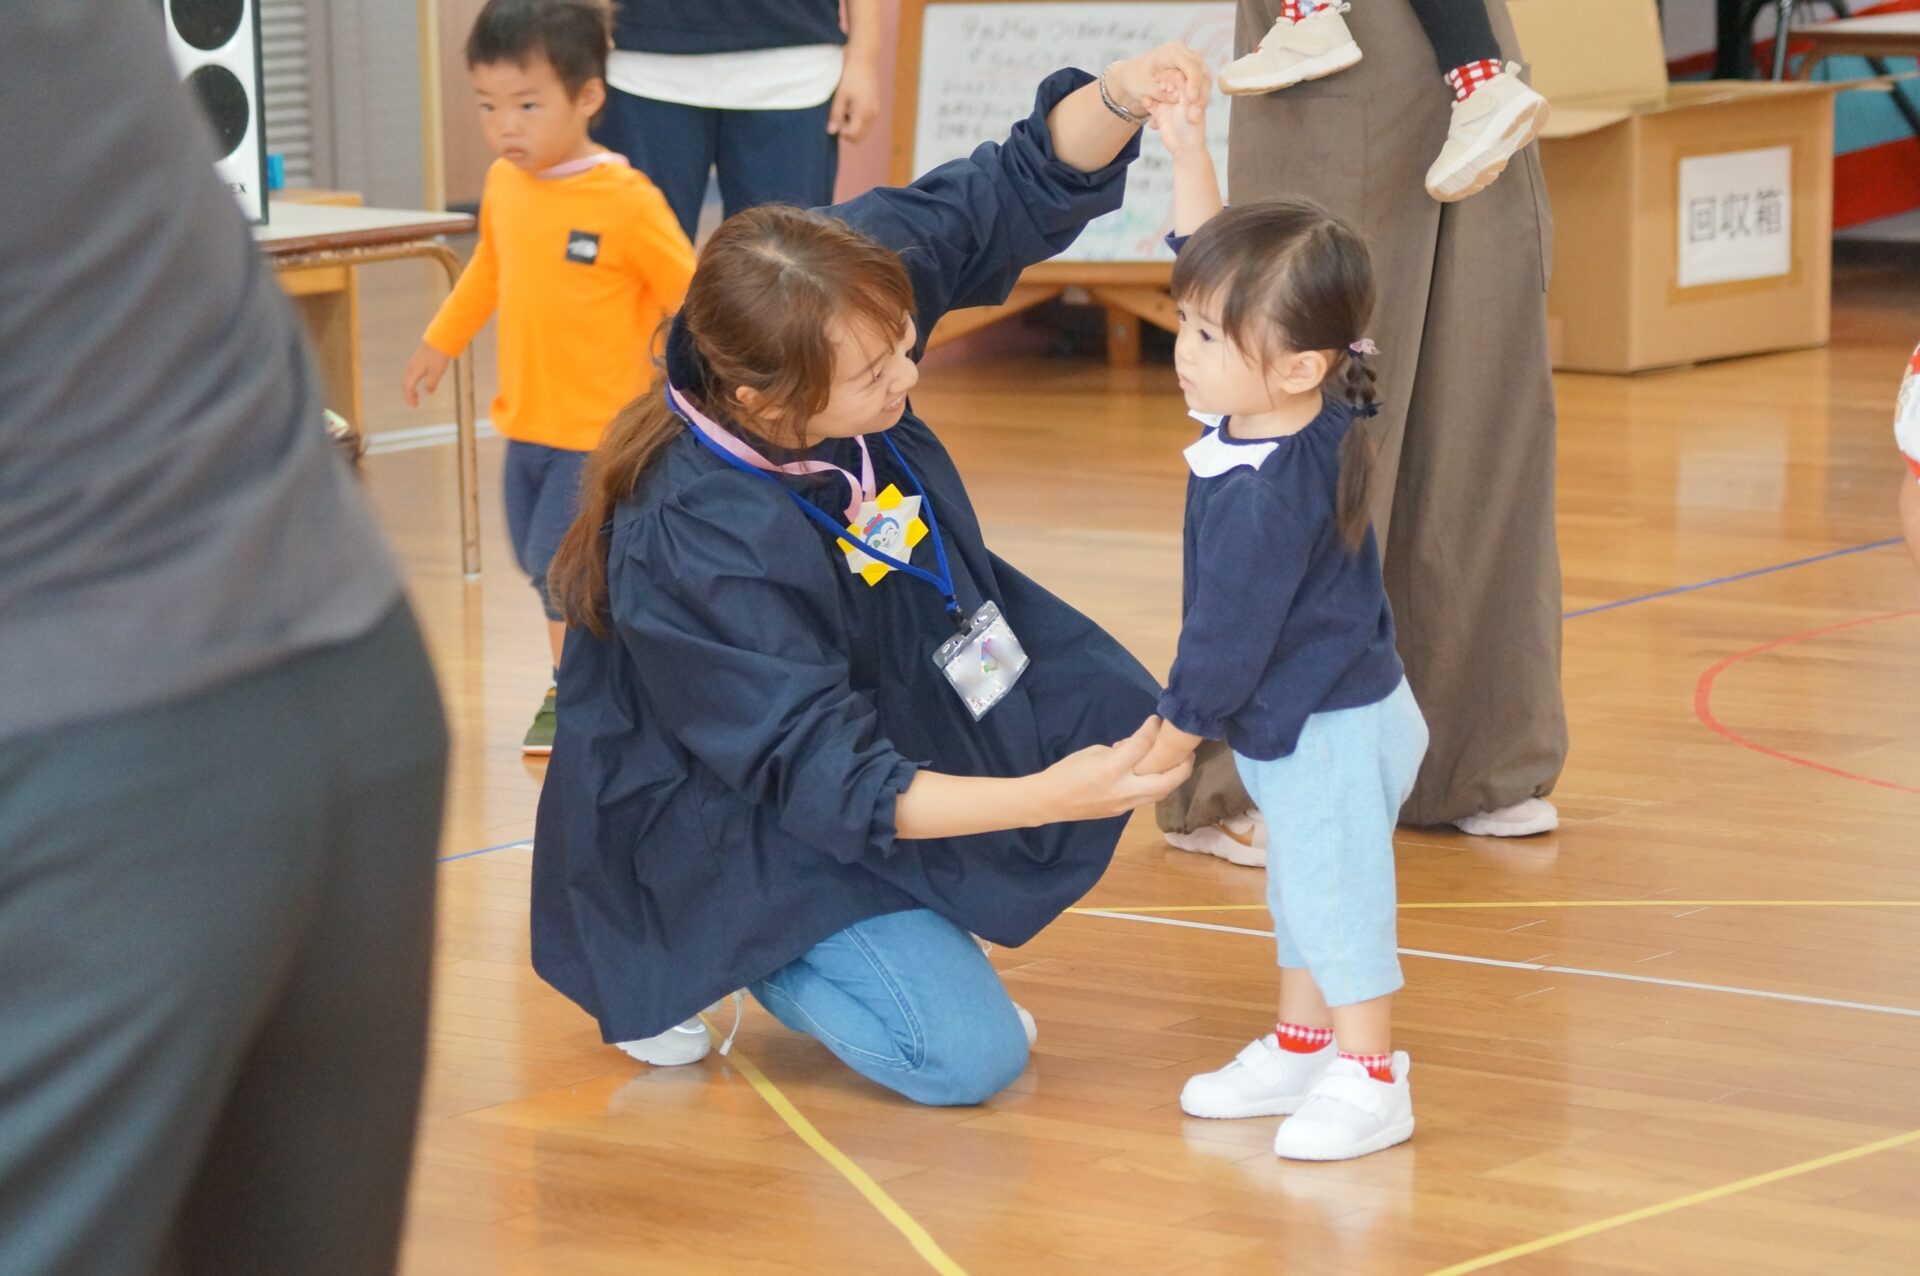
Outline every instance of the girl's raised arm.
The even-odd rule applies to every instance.
[[[983,143],[966,158],[941,165],[905,187],[882,187],[824,211],[899,253],[914,286],[917,325],[923,342],[947,310],[1004,302],[1023,270],[1068,248],[1090,220],[1119,208],[1124,194],[1126,168],[1137,155],[1139,122],[1120,118],[1101,101],[1099,81],[1087,72],[1069,69],[1055,72],[1039,85],[1032,114],[1013,125],[1005,141]],[[1205,108],[1205,64],[1185,46],[1172,45],[1115,64],[1106,71],[1107,92],[1117,106],[1142,120],[1153,107],[1180,99],[1196,111]],[[1196,92],[1187,76],[1200,76]]]

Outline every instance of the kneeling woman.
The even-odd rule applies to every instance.
[[[1000,302],[1026,267],[1064,250],[1091,218],[1118,208],[1141,117],[1157,101],[1203,106],[1208,73],[1190,49],[1170,46],[1110,67],[1103,81],[1065,70],[1041,83],[1034,113],[1008,136],[901,189],[879,189],[821,213],[767,206],[730,218],[707,245],[668,343],[664,378],[616,421],[586,469],[581,514],[554,564],[553,587],[573,625],[559,676],[558,733],[536,825],[532,926],[535,968],[639,1057],[666,1061],[674,1025],[743,986],[786,1026],[816,1038],[857,1072],[920,1103],[975,1104],[1023,1071],[1030,1039],[1019,1011],[971,936],[1023,944],[1090,888],[1107,866],[1129,809],[1166,794],[1186,773],[1132,776],[1155,731],[1156,682],[1111,636],[988,551],[963,483],[942,443],[907,403],[925,336],[947,309]]]

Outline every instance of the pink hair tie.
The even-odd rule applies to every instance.
[[[1371,339],[1363,338],[1350,345],[1349,349],[1353,354],[1364,357],[1378,355],[1380,350]]]

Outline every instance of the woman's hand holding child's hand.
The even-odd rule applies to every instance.
[[[1192,123],[1202,122],[1214,79],[1203,57],[1182,43],[1169,43],[1138,56],[1113,63],[1106,71],[1107,88],[1120,104],[1136,114],[1151,116],[1158,109],[1181,107]]]
[[[1101,819],[1123,814],[1143,804],[1159,801],[1185,781],[1191,770],[1191,760],[1179,761],[1155,774],[1137,773],[1162,727],[1157,718],[1149,718],[1131,737],[1112,746],[1092,746],[1072,754],[1040,773],[1048,822]]]
[[[1152,746],[1136,765],[1136,775],[1142,777],[1157,776],[1184,765],[1190,770],[1192,756],[1203,739],[1162,721]]]

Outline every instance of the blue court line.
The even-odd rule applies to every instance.
[[[1901,539],[1896,537],[1824,553],[1810,557],[1641,595],[1564,613],[1563,621],[1706,589],[1842,557],[1901,544]],[[445,863],[509,849],[531,849],[531,839],[520,839],[515,841],[441,858],[438,862]]]
[[[1572,619],[1731,583],[1841,557],[1901,544],[1900,537],[1883,540],[1824,553],[1810,557],[1641,595],[1564,613],[1563,619]]]
[[[532,839],[523,838],[514,841],[493,846],[456,854],[439,858],[437,862],[442,864],[454,861],[488,854],[509,849],[532,849]]]

